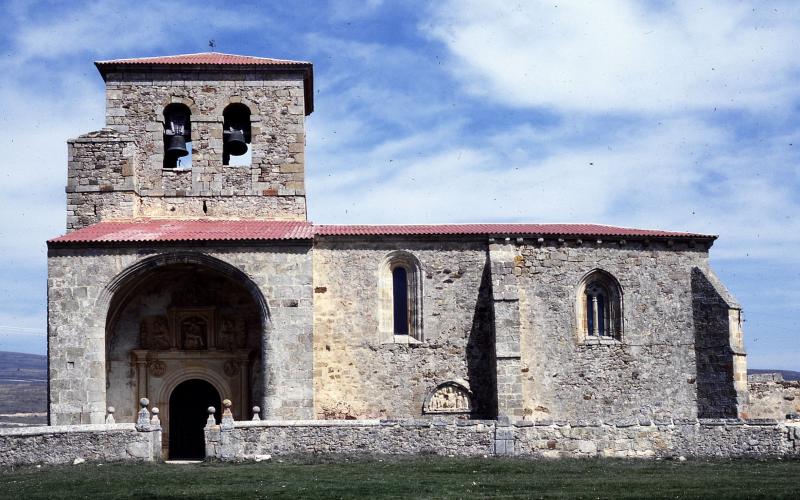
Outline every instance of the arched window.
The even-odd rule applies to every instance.
[[[252,161],[250,109],[245,105],[241,103],[232,103],[225,108],[223,112],[223,165],[250,165]]]
[[[386,256],[381,265],[379,281],[379,326],[382,342],[409,343],[422,342],[422,292],[421,267],[417,259],[411,253],[400,251],[395,251]]]
[[[622,297],[621,288],[615,278],[607,272],[600,270],[595,270],[584,277],[579,286],[577,296],[577,321],[579,338],[586,340],[622,340]]]
[[[192,151],[191,122],[191,111],[185,104],[179,103],[173,103],[166,106],[163,112],[164,120],[164,131],[163,135],[164,151],[164,157],[163,168],[191,168]]]
[[[408,335],[410,329],[408,323],[409,318],[408,309],[409,302],[407,272],[406,268],[402,266],[397,266],[392,270],[393,282],[393,322],[395,335]]]

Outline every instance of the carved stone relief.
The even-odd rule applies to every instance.
[[[240,317],[223,316],[220,327],[217,345],[218,348],[231,351],[237,348],[241,348],[245,347],[247,334],[246,329],[246,325],[244,319]]]
[[[163,361],[157,360],[153,361],[149,364],[150,374],[155,377],[162,377],[166,373],[167,369],[166,365]]]
[[[472,409],[472,398],[471,391],[459,382],[451,381],[439,385],[430,393],[425,402],[424,409],[424,413],[470,413]]]
[[[190,316],[181,320],[179,328],[182,348],[188,350],[199,350],[206,349],[208,345],[208,323],[206,319],[198,316]]]
[[[143,318],[140,327],[141,344],[144,348],[152,350],[166,350],[171,348],[172,344],[170,330],[166,316],[149,316]]]
[[[223,367],[223,370],[226,375],[230,377],[233,377],[238,375],[240,371],[240,363],[235,360],[226,361]]]

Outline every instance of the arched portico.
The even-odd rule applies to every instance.
[[[97,304],[105,309],[106,369],[106,403],[117,407],[117,421],[134,420],[136,400],[147,397],[162,410],[165,432],[169,433],[170,398],[176,387],[188,380],[203,380],[212,385],[223,399],[232,399],[234,416],[242,418],[247,416],[249,407],[256,404],[264,406],[264,396],[267,392],[267,351],[265,341],[269,326],[269,316],[266,302],[258,286],[240,269],[215,257],[193,252],[172,252],[146,258],[134,263],[113,279],[100,296]]]

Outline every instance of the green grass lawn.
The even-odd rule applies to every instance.
[[[14,468],[4,468],[0,474],[0,497],[21,499],[36,498],[211,498],[218,499],[251,498],[566,498],[760,498],[800,498],[800,461],[641,461],[595,460],[532,461],[514,459],[470,459],[431,457],[355,460],[342,457],[311,461],[301,459],[240,464],[209,463],[186,465],[156,464],[91,464]]]

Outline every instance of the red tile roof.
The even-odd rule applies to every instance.
[[[714,238],[714,236],[689,233],[629,228],[590,224],[446,224],[442,225],[314,225],[315,235],[328,235],[333,236],[342,235],[472,235],[503,236],[507,235],[534,236],[590,236],[688,238]]]
[[[215,52],[204,52],[200,53],[184,54],[165,56],[119,59],[99,61],[94,62],[98,67],[109,65],[230,65],[257,65],[280,66],[311,66],[310,62],[230,54]]]
[[[101,222],[51,240],[50,243],[183,241],[266,240],[312,239],[316,236],[336,237],[341,236],[470,236],[585,237],[707,239],[715,239],[716,236],[691,233],[639,229],[589,224],[453,224],[431,225],[316,225],[303,221],[221,220],[140,220],[130,221]]]
[[[303,221],[211,220],[141,220],[139,221],[114,221],[100,222],[49,241],[49,243],[123,242],[188,241],[281,240],[313,238],[313,224]]]

